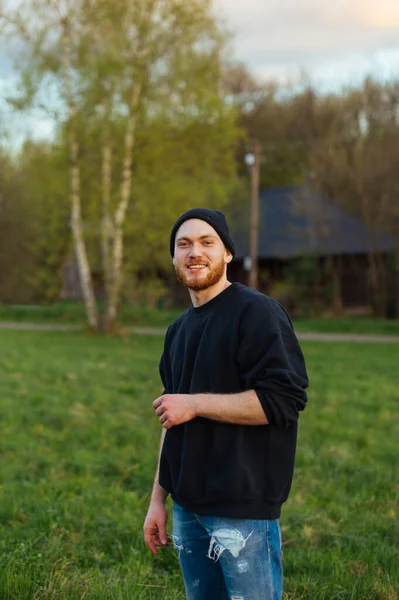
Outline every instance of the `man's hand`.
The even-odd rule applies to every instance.
[[[171,540],[166,531],[166,526],[168,518],[167,508],[163,502],[156,502],[152,501],[150,505],[143,527],[145,544],[155,556],[159,554],[157,547],[166,547]]]
[[[153,404],[155,412],[164,428],[169,429],[174,426],[184,423],[193,419],[196,417],[196,402],[195,395],[179,394],[166,394],[154,400]]]

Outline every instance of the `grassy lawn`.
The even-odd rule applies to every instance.
[[[176,600],[184,598],[177,560],[173,549],[164,549],[158,559],[145,550],[141,534],[155,467],[160,430],[150,403],[162,391],[156,368],[162,345],[161,337],[89,338],[79,334],[2,331],[0,351],[0,455],[0,598],[6,600],[61,600],[162,599]],[[282,515],[286,585],[285,600],[395,600],[399,598],[399,515],[398,456],[399,346],[305,343],[304,348],[312,384],[308,409],[301,415],[297,464],[292,493]]]
[[[73,301],[65,301],[58,304],[46,306],[4,305],[0,305],[0,321],[9,321],[47,323],[57,323],[78,324],[85,325],[85,314],[83,304]],[[160,309],[128,305],[123,308],[120,312],[120,318],[123,323],[127,325],[134,325],[160,327],[166,327],[172,322],[182,313],[184,309]]]
[[[316,318],[299,320],[295,321],[295,330],[303,332],[343,333],[369,334],[374,335],[388,335],[399,336],[399,320],[391,320],[378,318],[360,317],[337,317],[335,318]]]
[[[319,318],[295,320],[295,328],[299,331],[306,332],[349,333],[391,335],[399,336],[399,320],[391,320],[362,317],[345,317],[341,318]],[[22,306],[0,305],[0,321],[7,321],[78,324],[85,325],[84,309],[81,303],[70,301],[63,301],[56,305],[48,306]],[[120,314],[121,321],[126,325],[161,327],[166,327],[172,322],[183,312],[184,308],[159,309],[129,305],[124,307]]]

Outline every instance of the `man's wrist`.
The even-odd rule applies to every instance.
[[[201,393],[203,394],[197,394],[193,395],[194,413],[196,418],[197,417],[206,417],[207,411],[207,407],[210,395],[211,394],[207,394]]]
[[[166,502],[167,495],[163,496],[155,495],[156,496],[151,496],[151,501],[150,499],[151,504],[165,504]]]
[[[153,488],[150,501],[152,503],[165,504],[167,498],[169,494],[163,487],[162,488],[157,480]]]
[[[153,504],[160,504],[165,505],[168,494],[166,491],[163,493],[157,493],[152,495],[151,498],[150,503]]]

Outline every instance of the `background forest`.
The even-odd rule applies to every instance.
[[[52,304],[62,299],[63,267],[76,256],[89,325],[100,327],[96,295],[105,300],[102,325],[112,331],[121,301],[174,304],[174,297],[169,285],[171,272],[168,253],[169,230],[177,215],[192,206],[221,207],[238,222],[249,211],[249,180],[243,158],[255,139],[261,144],[261,188],[308,184],[363,220],[372,232],[384,232],[399,240],[398,174],[399,170],[399,79],[383,82],[367,78],[361,85],[343,88],[333,93],[323,93],[305,78],[291,86],[257,79],[246,66],[229,60],[230,41],[223,25],[212,16],[210,2],[199,1],[131,2],[34,0],[15,10],[2,8],[2,38],[20,76],[18,87],[6,96],[7,108],[0,112],[4,133],[0,162],[0,302],[18,304]],[[18,148],[6,134],[7,112],[21,116],[39,111],[55,120],[55,134],[45,142],[28,139]],[[378,297],[385,306],[387,265],[377,253],[369,252],[371,280],[378,315]],[[398,274],[399,252],[391,255],[389,267]]]

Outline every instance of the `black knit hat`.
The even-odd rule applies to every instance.
[[[189,210],[179,217],[172,229],[170,239],[170,252],[172,257],[174,257],[175,238],[178,230],[184,222],[190,219],[199,219],[209,223],[218,234],[227,248],[234,257],[235,253],[235,248],[234,243],[230,236],[229,230],[225,216],[221,211],[207,208],[195,208]]]

